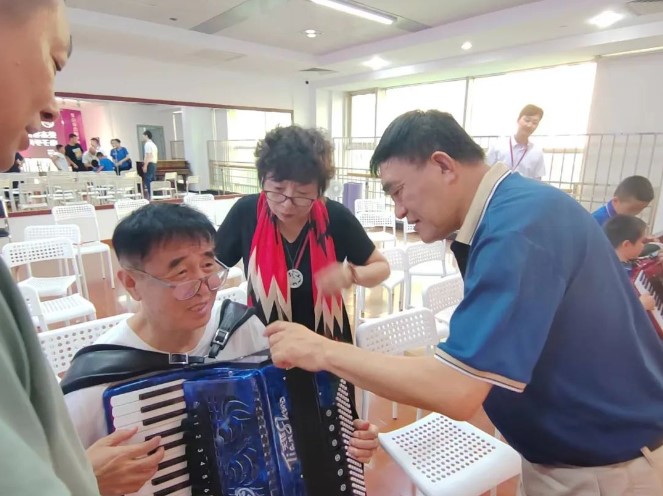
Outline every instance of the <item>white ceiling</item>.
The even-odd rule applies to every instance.
[[[252,71],[267,76],[310,79],[314,86],[348,89],[427,80],[433,77],[454,77],[581,60],[616,51],[660,45],[663,32],[663,13],[637,17],[629,11],[624,0],[359,0],[365,5],[396,16],[399,20],[391,27],[340,13],[304,0],[67,0],[76,49],[143,57],[165,62],[212,67],[230,71]],[[586,20],[608,8],[624,13],[626,18],[611,28],[600,30],[588,24]],[[392,65],[380,71],[371,71],[360,63],[378,54]],[[306,29],[315,29],[323,33],[319,38],[309,39],[301,32]],[[333,70],[328,74],[304,73],[299,71],[313,67]],[[464,53],[459,46],[469,39],[474,48]]]

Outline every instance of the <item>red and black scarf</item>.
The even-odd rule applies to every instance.
[[[282,237],[277,225],[277,218],[270,210],[265,194],[261,193],[258,200],[257,211],[257,226],[252,239],[248,265],[249,306],[255,307],[259,314],[261,313],[265,321],[282,320],[292,321],[291,292],[287,274],[288,270]],[[333,339],[341,339],[343,335],[343,301],[340,293],[332,296],[326,295],[319,291],[315,279],[316,273],[337,261],[333,239],[329,233],[329,218],[327,209],[323,200],[319,199],[313,203],[309,216],[309,228],[306,236],[311,260],[312,287],[315,322],[315,331]]]

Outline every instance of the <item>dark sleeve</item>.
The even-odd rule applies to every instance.
[[[228,213],[222,224],[218,228],[215,240],[215,251],[217,259],[227,266],[232,267],[236,265],[244,256],[250,248],[250,246],[244,246],[248,243],[250,245],[256,223],[257,195],[251,195],[239,199],[233,206]]]
[[[330,222],[330,230],[334,243],[338,260],[343,261],[346,257],[349,262],[355,265],[364,265],[375,249],[375,245],[370,239],[364,229],[354,215],[346,207],[339,203],[328,199],[327,204]]]

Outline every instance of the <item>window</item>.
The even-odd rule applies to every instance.
[[[452,81],[392,88],[385,90],[384,99],[380,100],[378,108],[378,136],[382,135],[387,126],[398,116],[410,110],[425,110],[434,109],[451,113],[458,122],[463,124],[465,111],[466,80]]]

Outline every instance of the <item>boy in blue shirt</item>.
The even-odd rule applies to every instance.
[[[646,240],[647,227],[646,223],[637,217],[618,214],[608,220],[604,226],[604,231],[615,250],[617,256],[631,280],[636,274],[634,273],[635,267],[634,261],[642,253]],[[655,306],[655,299],[649,294],[639,296],[639,298],[644,308],[649,311],[653,310]]]
[[[96,155],[99,166],[97,170],[98,172],[102,171],[106,172],[110,172],[115,171],[115,165],[112,160],[111,160],[104,155],[103,152],[98,152]]]
[[[452,316],[448,341],[438,344],[434,357],[387,356],[323,338],[295,323],[277,322],[267,328],[274,363],[282,367],[327,370],[385,398],[440,413],[459,420],[469,420],[481,405],[510,445],[522,455],[522,495],[531,496],[593,496],[626,494],[663,495],[663,345],[602,229],[583,207],[559,189],[511,172],[505,164],[486,165],[483,151],[448,113],[411,111],[397,118],[385,131],[371,159],[371,171],[379,175],[386,193],[394,199],[396,216],[412,222],[424,242],[439,241],[458,229],[452,248],[464,279],[464,298]]]
[[[650,204],[654,197],[653,187],[648,179],[642,176],[630,176],[623,180],[618,186],[615,191],[614,198],[591,214],[601,227],[611,218],[619,214],[635,216],[639,214]]]

